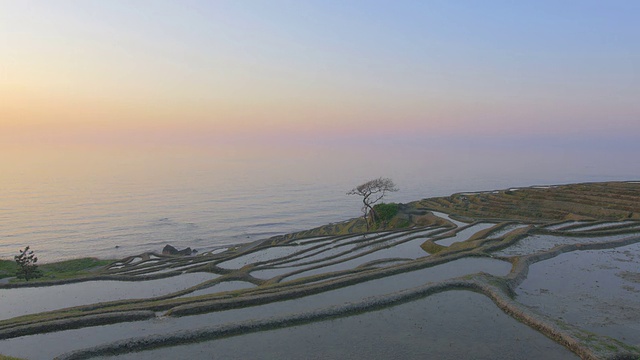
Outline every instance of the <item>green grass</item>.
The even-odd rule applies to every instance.
[[[0,279],[15,276],[17,269],[17,265],[15,261],[9,260],[0,260]]]
[[[447,247],[437,244],[432,241],[426,240],[421,246],[422,249],[429,254],[433,255],[447,249]]]
[[[22,360],[24,359],[8,356],[7,356],[0,354],[0,360]]]
[[[90,274],[91,270],[108,265],[114,261],[112,260],[101,260],[94,258],[79,258],[81,259],[76,259],[40,265],[39,267],[43,274],[43,279],[63,279]]]
[[[52,263],[39,264],[38,268],[42,271],[43,277],[29,281],[40,281],[47,280],[66,279],[91,274],[94,269],[105,266],[113,262],[113,260],[101,260],[94,258],[81,258]],[[17,267],[15,261],[7,260],[0,260],[0,278],[14,277],[16,273]]]
[[[403,228],[407,228],[412,225],[411,224],[410,220],[406,219],[400,219],[394,226],[394,228],[403,229]]]
[[[389,221],[398,214],[399,208],[398,204],[394,203],[379,203],[381,204],[376,204],[373,208],[378,217],[377,221],[385,223]]]

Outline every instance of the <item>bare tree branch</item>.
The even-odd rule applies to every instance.
[[[375,204],[383,198],[387,192],[393,192],[398,191],[398,189],[392,180],[388,178],[376,178],[378,179],[371,180],[364,183],[347,192],[347,195],[357,195],[363,197],[363,205],[362,210],[364,214],[363,216],[368,230],[369,230],[369,214],[374,218],[370,219],[374,222],[377,215],[373,207],[374,203]],[[380,194],[373,197],[374,194]]]

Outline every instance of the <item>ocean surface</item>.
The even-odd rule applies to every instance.
[[[511,187],[597,181],[640,180],[640,162],[635,151],[618,147],[614,149],[553,146],[529,146],[523,147],[414,145],[387,144],[352,146],[309,146],[254,149],[173,148],[130,148],[117,150],[105,148],[3,148],[0,154],[0,259],[13,259],[20,249],[29,244],[43,263],[78,257],[120,258],[149,251],[160,252],[167,243],[179,248],[190,247],[202,252],[226,245],[247,242],[340,221],[360,216],[361,198],[346,195],[347,191],[367,180],[378,177],[391,177],[401,190],[385,197],[385,202],[407,202],[433,196],[446,196],[456,192],[502,189]]]

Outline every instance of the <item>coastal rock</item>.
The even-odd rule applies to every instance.
[[[163,249],[162,252],[163,255],[176,255],[178,252],[178,250],[174,247],[170,245],[167,244]]]
[[[186,247],[188,248],[182,250],[178,250],[174,247],[168,244],[163,248],[162,253],[164,255],[191,255],[193,250],[189,247]]]

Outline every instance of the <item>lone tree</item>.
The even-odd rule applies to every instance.
[[[16,274],[17,278],[22,279],[29,281],[29,279],[41,277],[43,275],[36,264],[38,258],[34,254],[32,250],[30,252],[30,248],[28,245],[24,250],[20,250],[20,254],[15,256],[14,258],[18,266]]]
[[[387,192],[393,192],[398,191],[398,189],[392,180],[388,178],[378,178],[366,182],[347,192],[347,195],[355,195],[362,196],[363,205],[362,210],[364,215],[363,215],[368,232],[370,226],[369,218],[374,223],[378,217],[374,207],[377,202],[382,199]]]

